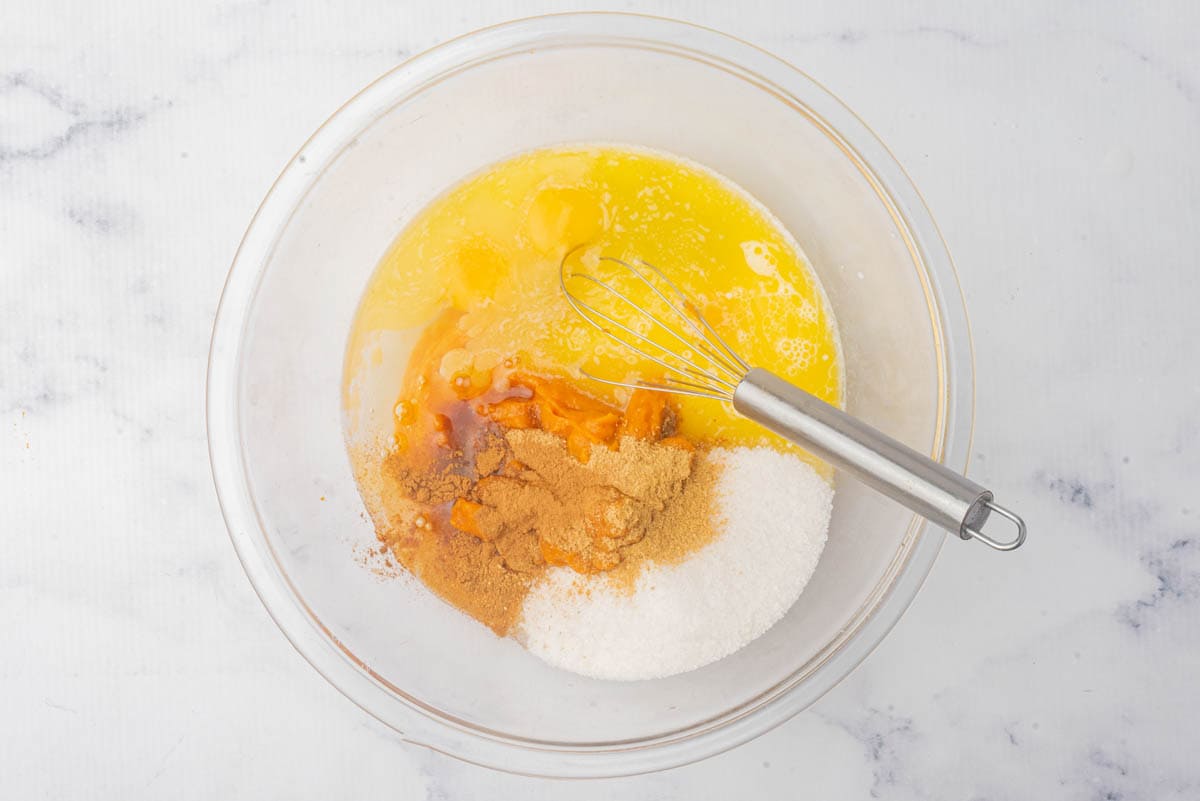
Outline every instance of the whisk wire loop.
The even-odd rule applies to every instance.
[[[672,379],[664,379],[661,383],[642,381],[636,383],[610,379],[594,375],[585,370],[580,370],[581,374],[585,377],[608,385],[634,389],[649,389],[677,394],[723,401],[732,402],[732,393],[718,393],[703,385]]]
[[[685,308],[691,312],[691,316],[684,314],[677,309],[676,310],[705,341],[728,356],[741,370],[734,370],[739,380],[752,368],[712,327],[687,294],[659,268],[643,260],[638,262],[650,270],[671,288]],[[601,260],[610,260],[618,262],[633,272],[662,297],[661,293],[627,262],[608,257],[601,257]],[[693,321],[699,321],[706,331],[701,331]],[[663,299],[674,308],[673,304]]]
[[[641,261],[640,264],[650,270],[669,286],[679,298],[683,305],[682,309],[675,305],[654,283],[647,279],[639,269],[626,261],[612,257],[600,257],[600,261],[607,261],[620,265],[636,277],[659,298],[681,319],[702,338],[703,344],[694,340],[690,340],[662,322],[657,316],[631,302],[634,309],[647,316],[686,348],[696,348],[714,365],[721,369],[731,378],[738,382],[748,367],[739,371],[737,364],[721,353],[710,351],[710,347],[719,350],[693,318],[698,318],[707,327],[707,323],[691,301],[662,271],[647,262]]]
[[[578,297],[568,292],[567,299],[586,321],[625,347],[672,372],[717,384],[731,392],[737,385],[709,371],[705,371],[681,355],[628,326]],[[656,348],[679,361],[680,365],[673,364],[620,337],[614,336],[613,332],[597,322],[592,315],[619,329],[629,335]],[[570,276],[591,281],[639,311],[640,307],[618,290],[605,282],[587,274],[574,273]]]
[[[656,266],[640,260],[636,265],[616,257],[600,256],[600,261],[618,265],[640,281],[670,311],[657,314],[636,301],[609,281],[584,272],[568,271],[566,256],[560,264],[560,286],[568,303],[589,324],[632,352],[662,367],[667,373],[660,382],[628,382],[587,374],[589,378],[611,385],[632,388],[645,388],[728,401],[749,367],[711,326],[684,292]],[[585,281],[601,290],[635,315],[634,319],[642,319],[650,324],[645,334],[606,311],[601,310],[572,290],[567,283],[573,279]],[[678,300],[673,300],[651,277],[656,277]],[[689,328],[696,336],[686,334]],[[663,334],[654,336],[656,329]]]

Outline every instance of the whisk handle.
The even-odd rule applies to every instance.
[[[1027,527],[1017,515],[993,502],[992,492],[768,371],[754,367],[745,376],[732,395],[736,411],[801,446],[962,539],[975,538],[998,550],[1013,550],[1023,543]],[[1000,542],[981,531],[992,511],[1016,525],[1017,537]]]

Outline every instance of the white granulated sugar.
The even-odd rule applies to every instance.
[[[767,448],[714,450],[713,455],[724,465],[717,486],[716,522],[722,528],[713,541],[678,564],[644,568],[632,593],[615,588],[602,577],[580,575],[568,568],[552,568],[526,597],[518,636],[531,652],[554,666],[591,677],[615,680],[660,678],[694,669],[733,653],[764,633],[791,608],[813,573],[825,543],[831,512],[833,489],[805,461]]]

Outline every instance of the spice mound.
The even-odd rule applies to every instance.
[[[648,565],[676,562],[712,539],[713,470],[707,454],[674,433],[676,414],[663,394],[637,390],[622,410],[590,396],[568,381],[500,369],[484,383],[427,370],[414,384],[414,399],[398,404],[396,440],[407,444],[386,456],[381,473],[386,521],[377,521],[379,535],[398,561],[442,597],[503,636],[519,621],[526,594],[547,569],[561,566],[581,575],[603,574],[610,587],[631,591],[640,572]]]

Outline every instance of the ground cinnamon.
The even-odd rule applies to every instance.
[[[610,570],[622,562],[624,549],[644,539],[654,517],[677,494],[692,471],[693,452],[624,436],[613,450],[594,446],[586,464],[578,462],[562,438],[538,429],[509,431],[505,436],[514,456],[528,468],[522,479],[527,487],[546,488],[552,497],[537,507],[533,527],[540,539],[544,559],[550,564],[565,564],[584,574]],[[497,509],[507,509],[513,498],[500,497]]]
[[[517,622],[528,589],[546,569],[562,565],[581,573],[603,573],[631,588],[643,565],[679,560],[711,539],[712,491],[718,468],[702,453],[675,435],[675,411],[657,394],[638,391],[623,411],[582,393],[567,381],[516,374],[494,382],[513,393],[506,395],[495,388],[465,399],[423,384],[424,409],[405,407],[408,429],[398,432],[409,446],[389,455],[383,462],[384,503],[390,514],[379,535],[396,559],[440,596],[503,635]]]

